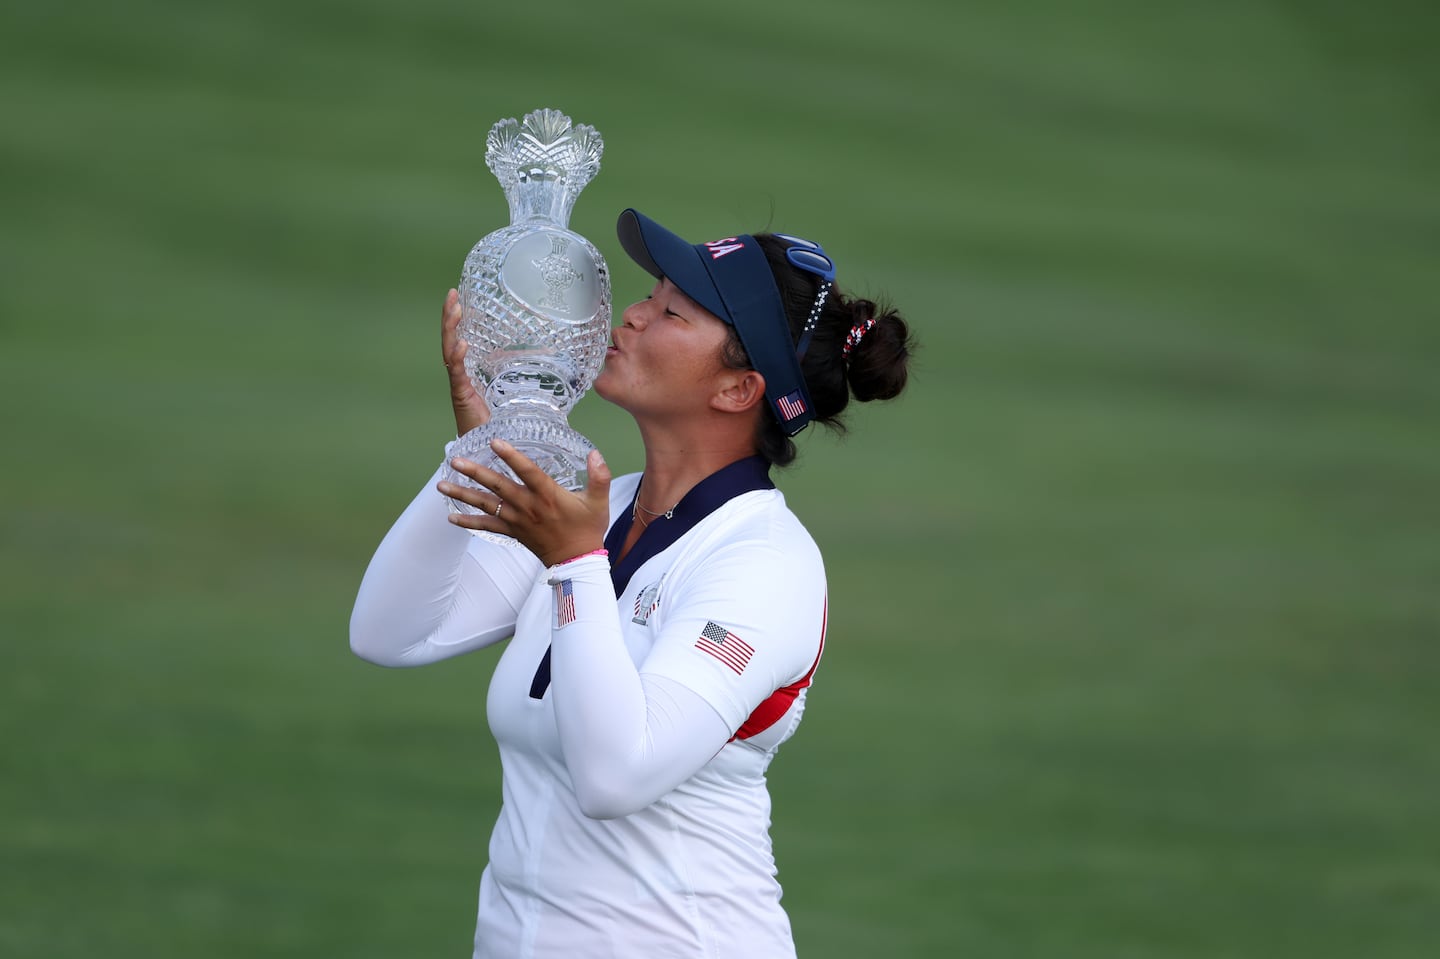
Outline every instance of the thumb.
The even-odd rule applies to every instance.
[[[587,467],[588,477],[586,489],[586,499],[592,507],[598,507],[608,512],[609,493],[612,477],[610,469],[598,449],[592,449],[587,457]]]

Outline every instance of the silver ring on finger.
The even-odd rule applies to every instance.
[[[501,510],[504,504],[502,499],[501,501],[497,501],[493,516],[498,519]]]

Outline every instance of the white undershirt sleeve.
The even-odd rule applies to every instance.
[[[552,692],[561,749],[581,810],[590,818],[607,819],[629,815],[651,805],[695,774],[723,748],[734,733],[714,708],[697,694],[666,677],[640,675],[625,646],[607,560],[596,555],[549,569],[551,586],[557,591],[552,622]]]
[[[373,556],[361,584],[350,620],[350,645],[356,656],[387,667],[423,665],[487,646],[513,635],[518,612],[543,566],[528,550],[487,541],[449,523],[445,498],[433,487],[440,477],[438,470],[391,528]]]

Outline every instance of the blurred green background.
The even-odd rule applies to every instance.
[[[6,409],[0,491],[0,955],[8,957],[465,957],[499,776],[482,709],[490,652],[417,671],[380,671],[348,654],[347,614],[372,547],[437,462],[451,425],[437,345],[438,307],[471,244],[506,220],[502,195],[483,165],[484,134],[494,120],[550,105],[602,130],[608,150],[571,223],[609,255],[621,305],[648,291],[613,239],[615,213],[632,204],[695,239],[769,227],[822,239],[853,290],[894,297],[925,345],[909,395],[856,413],[846,439],[810,433],[782,485],[826,552],[832,582],[832,637],[803,728],[772,769],[777,855],[802,957],[1427,957],[1440,954],[1440,283],[1440,74],[1436,7],[1418,2],[918,2],[549,3],[64,1],[5,5],[0,21],[0,397]],[[572,418],[623,470],[640,465],[628,418],[593,397]]]

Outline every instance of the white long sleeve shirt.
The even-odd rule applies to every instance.
[[[444,497],[427,485],[391,529],[368,568],[351,619],[351,646],[359,656],[388,666],[421,665],[512,637],[492,676],[486,710],[503,762],[503,803],[481,884],[475,957],[790,957],[794,950],[771,851],[766,770],[780,744],[795,732],[824,640],[825,580],[820,554],[757,460],[743,460],[702,481],[676,508],[673,519],[654,520],[616,570],[601,556],[546,569],[524,549],[474,536],[447,523]],[[610,544],[624,541],[639,474],[612,483]]]

